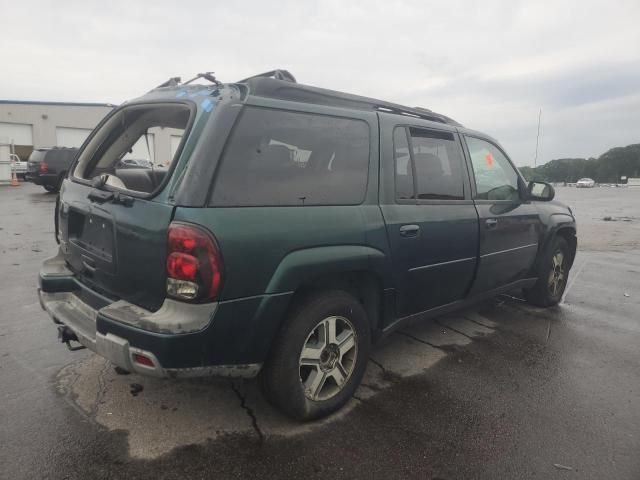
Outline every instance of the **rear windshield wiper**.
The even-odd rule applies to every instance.
[[[127,206],[131,206],[134,202],[134,198],[130,196],[117,191],[102,190],[108,179],[108,174],[103,174],[92,179],[92,188],[87,197],[93,202],[102,204],[110,201],[113,203],[118,203]]]

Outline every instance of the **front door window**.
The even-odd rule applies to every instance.
[[[484,140],[472,137],[466,137],[467,147],[468,145],[474,172],[476,187],[476,199],[483,200],[498,200],[519,201],[518,182],[518,176],[514,168],[504,154],[494,145]]]

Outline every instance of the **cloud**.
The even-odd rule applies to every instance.
[[[542,161],[561,156],[598,155],[611,146],[640,141],[638,130],[628,125],[640,125],[636,99],[640,77],[640,3],[635,0],[605,1],[582,0],[529,2],[520,0],[452,1],[393,0],[351,1],[327,0],[314,2],[278,1],[213,2],[201,0],[179,3],[167,0],[98,2],[73,0],[63,2],[22,0],[5,4],[0,22],[4,69],[0,81],[1,98],[120,102],[138,96],[173,75],[187,77],[202,70],[214,70],[223,81],[232,81],[277,67],[289,69],[302,82],[407,104],[432,108],[500,139],[517,163],[526,164],[533,160],[538,109],[543,107]],[[597,111],[598,117],[584,118],[584,111]]]

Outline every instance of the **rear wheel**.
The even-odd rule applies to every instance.
[[[43,185],[44,189],[48,192],[53,192],[57,191],[55,185],[50,185],[47,184]]]
[[[562,298],[567,282],[570,266],[570,259],[571,253],[567,241],[561,237],[555,237],[548,251],[542,260],[541,266],[538,279],[535,285],[530,289],[524,290],[525,297],[529,303],[538,306],[545,307],[557,305]]]
[[[367,362],[370,346],[370,330],[365,311],[359,302],[350,294],[340,291],[331,291],[311,296],[293,310],[274,345],[270,359],[262,373],[263,390],[270,401],[284,413],[299,420],[311,420],[325,416],[337,410],[351,398],[362,378]]]

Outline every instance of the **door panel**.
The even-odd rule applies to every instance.
[[[522,200],[522,183],[516,170],[502,150],[487,140],[466,135],[465,139],[473,173],[475,201],[479,217],[480,233],[479,263],[478,270],[471,294],[484,292],[526,277],[536,258],[542,224],[535,204]]]
[[[478,216],[472,200],[463,155],[456,132],[450,127],[412,120],[411,125],[397,125],[398,117],[380,113],[381,125],[381,208],[387,229],[393,261],[397,316],[402,317],[434,308],[463,298],[468,290],[476,267],[478,247]]]
[[[474,205],[434,205],[385,205],[381,206],[389,237],[393,258],[398,294],[397,310],[400,316],[409,315],[452,302],[463,297],[468,288],[476,266],[478,227],[477,215]],[[412,224],[419,228],[415,236],[402,235],[401,229]]]
[[[516,202],[511,203],[477,204],[477,208],[480,219],[480,258],[477,276],[472,290],[472,294],[490,290],[525,277],[535,260],[537,252],[540,220],[535,205]]]

